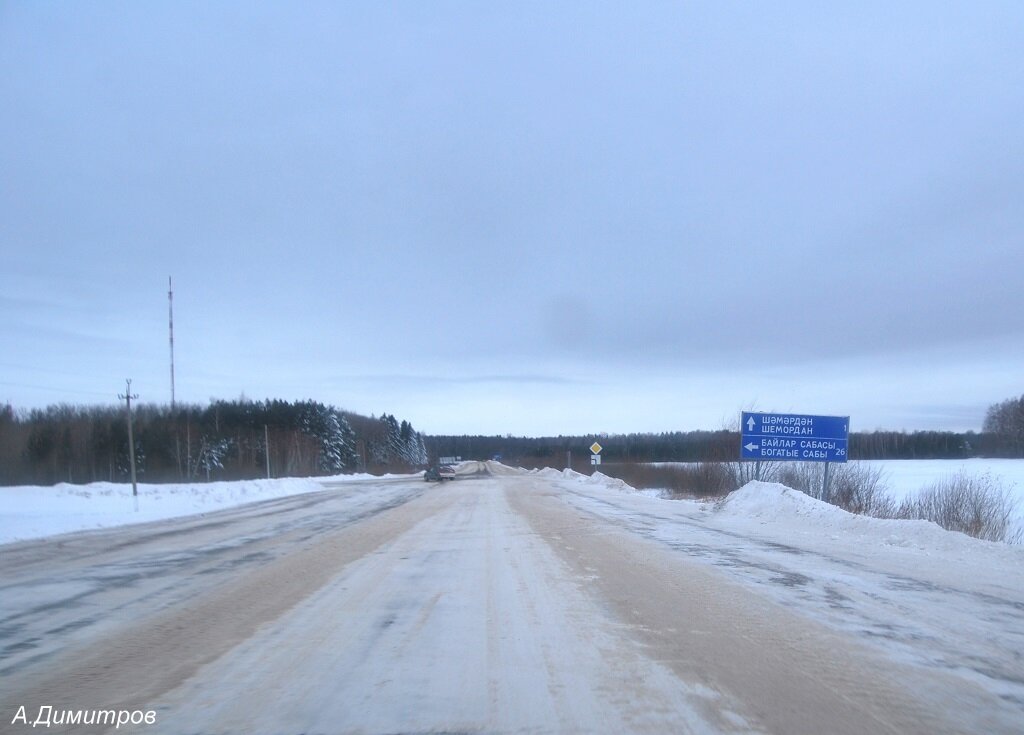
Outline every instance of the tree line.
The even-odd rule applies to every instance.
[[[467,459],[483,459],[501,455],[506,461],[524,466],[565,466],[571,453],[573,467],[589,464],[589,447],[596,439],[602,446],[601,457],[604,462],[730,462],[738,460],[741,434],[737,431],[724,429],[717,431],[700,431],[573,436],[535,437],[449,435],[428,437],[428,445],[439,455],[461,456]],[[889,431],[851,432],[849,439],[849,458],[854,459],[963,459],[973,457],[1024,458],[1024,395],[989,406],[981,432],[918,431],[908,432]]]
[[[1024,394],[1020,397],[1008,399],[989,407],[983,425],[984,431],[997,439],[999,443],[998,450],[1002,456],[1012,456],[1017,457],[1024,456]]]
[[[458,455],[470,460],[500,456],[528,467],[552,462],[554,466],[564,466],[570,452],[573,458],[573,465],[589,463],[590,446],[596,439],[602,447],[601,456],[605,462],[731,462],[739,459],[741,435],[737,430],[702,431],[538,437],[448,435],[427,437],[428,445],[441,455]],[[1010,453],[1008,445],[997,435],[972,432],[917,431],[913,432],[875,431],[851,433],[849,439],[850,459],[957,459],[978,456],[1024,456],[1021,452]]]
[[[160,482],[205,479],[249,479],[265,476],[268,457],[272,476],[312,476],[357,471],[378,472],[418,470],[441,455],[485,460],[499,455],[505,462],[527,466],[564,466],[570,454],[577,470],[589,465],[589,446],[598,439],[603,462],[732,462],[739,457],[740,433],[732,430],[537,437],[465,435],[424,436],[393,415],[363,416],[314,401],[244,400],[211,402],[206,406],[141,404],[133,412],[137,464],[141,481]],[[0,484],[51,484],[57,482],[125,481],[129,466],[127,428],[124,407],[57,405],[21,413],[9,405],[0,405]],[[1024,395],[992,405],[987,411],[982,432],[880,431],[850,433],[850,459],[962,459],[976,456],[1024,458]]]
[[[234,401],[212,401],[206,406],[141,404],[133,407],[133,431],[139,479],[145,482],[252,479],[266,476],[268,460],[272,476],[315,476],[357,471],[407,471],[424,466],[428,461],[424,438],[408,423],[388,414],[366,417],[311,400],[294,402],[278,400],[254,401],[242,399]],[[125,481],[129,471],[128,429],[124,407],[57,405],[21,413],[8,404],[0,407],[0,484],[50,484],[61,482]]]

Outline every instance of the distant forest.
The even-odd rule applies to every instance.
[[[571,452],[573,468],[584,471],[589,465],[589,447],[596,439],[602,446],[602,462],[730,462],[739,459],[740,434],[729,430],[547,437],[479,436],[425,436],[391,414],[367,417],[313,401],[241,400],[174,407],[146,404],[132,408],[138,477],[141,482],[252,479],[266,476],[268,457],[271,477],[314,476],[353,472],[413,472],[440,458],[487,459],[500,456],[506,463],[528,467],[543,466],[564,467]],[[56,406],[24,412],[0,405],[0,485],[126,481],[130,475],[125,406]],[[850,459],[959,459],[973,457],[1024,458],[1024,400],[1023,396],[990,406],[981,432],[883,431],[851,433]]]
[[[596,439],[602,447],[602,462],[729,462],[738,460],[740,452],[740,433],[722,430],[611,435],[566,436],[535,438],[503,436],[427,436],[427,445],[442,455],[460,456],[466,459],[490,458],[499,455],[507,462],[527,467],[542,466],[565,467],[569,451],[575,470],[590,463],[589,447]],[[850,459],[955,459],[979,456],[1023,456],[1012,452],[1000,438],[989,434],[921,431],[909,433],[902,432],[877,431],[850,434]]]
[[[527,467],[542,466],[565,467],[571,451],[573,467],[578,470],[589,465],[589,446],[596,440],[600,443],[602,462],[718,462],[739,460],[740,435],[737,431],[722,430],[529,438],[506,436],[429,436],[426,444],[436,454],[474,459],[490,458],[499,455],[507,462]],[[981,433],[926,431],[904,432],[889,431],[855,432],[850,434],[850,459],[958,459],[974,457],[1024,458],[1024,396],[992,405],[988,410]]]
[[[408,423],[388,414],[370,418],[312,401],[238,401],[213,401],[206,407],[179,404],[174,407],[145,404],[133,406],[133,433],[139,482],[248,479],[266,477],[268,457],[271,477],[316,476],[358,471],[378,472],[407,471],[425,466],[428,458],[423,437]],[[129,476],[128,430],[125,407],[60,405],[20,413],[8,404],[0,407],[0,484],[52,484],[58,482],[126,481]]]

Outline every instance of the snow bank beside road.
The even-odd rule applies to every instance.
[[[160,520],[209,512],[248,503],[304,493],[324,490],[323,481],[333,482],[373,477],[368,475],[313,479],[297,478],[227,482],[169,484],[139,484],[137,512],[130,485],[101,482],[84,485],[28,486],[0,487],[0,544],[64,533]]]
[[[898,503],[907,498],[912,497],[938,482],[947,481],[962,473],[970,477],[976,477],[998,489],[1007,491],[1016,506],[1011,518],[1011,526],[1024,529],[1024,459],[973,458],[957,460],[931,459],[897,460],[851,460],[847,466],[856,469],[878,470],[881,474],[881,488]],[[672,462],[654,462],[653,466],[694,466],[698,463]],[[786,465],[780,462],[779,467]]]
[[[802,516],[816,517],[822,519],[830,517],[835,518],[838,513],[850,515],[836,507],[810,497],[802,492],[778,483],[752,481],[741,488],[729,494],[719,505],[719,512],[777,520],[783,517]]]
[[[717,524],[750,529],[769,526],[780,538],[797,539],[806,537],[840,539],[852,539],[859,543],[898,547],[972,553],[980,544],[988,546],[994,543],[973,538],[958,532],[948,531],[927,520],[881,519],[854,514],[779,483],[752,481],[715,504],[696,501],[662,499],[656,491],[639,491],[621,480],[597,472],[589,476],[570,470],[545,469],[538,472],[541,476],[566,480],[604,490],[616,491],[676,505],[683,504],[689,508],[715,511],[711,514]],[[1016,546],[1013,551],[1024,551]]]
[[[929,520],[881,519],[854,514],[778,483],[759,482],[754,481],[731,493],[715,507],[714,516],[735,525],[771,526],[791,539],[809,536],[856,541],[860,543],[967,553],[977,549],[979,544],[989,546],[995,543],[976,539],[959,532],[947,531]],[[1006,547],[1001,543],[994,546]]]
[[[640,492],[620,479],[610,477],[596,470],[591,476],[567,468],[561,471],[547,467],[542,469],[533,471],[539,476],[551,479],[557,479],[572,480],[580,483],[593,484],[617,490],[633,492]]]

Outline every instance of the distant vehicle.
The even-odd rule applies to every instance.
[[[440,465],[433,465],[424,472],[424,480],[428,482],[436,481],[439,482],[446,480],[452,480],[456,477],[454,469],[451,465],[444,464]]]

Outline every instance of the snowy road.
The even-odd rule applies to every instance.
[[[756,530],[725,535],[677,510],[646,514],[645,508],[686,508],[542,476],[511,473],[436,485],[414,480],[349,482],[321,493],[296,496],[195,518],[5,546],[0,553],[0,732],[30,732],[32,727],[11,723],[15,710],[153,709],[157,723],[136,730],[157,733],[399,733],[442,732],[863,733],[1020,732],[1020,704],[947,670],[886,653],[830,619],[819,623],[813,601],[771,593],[708,562],[734,547],[759,548]],[[810,578],[822,568],[815,555],[780,552],[790,573]],[[951,658],[973,649],[969,639],[943,649]],[[1002,625],[1014,636],[1024,604]]]

